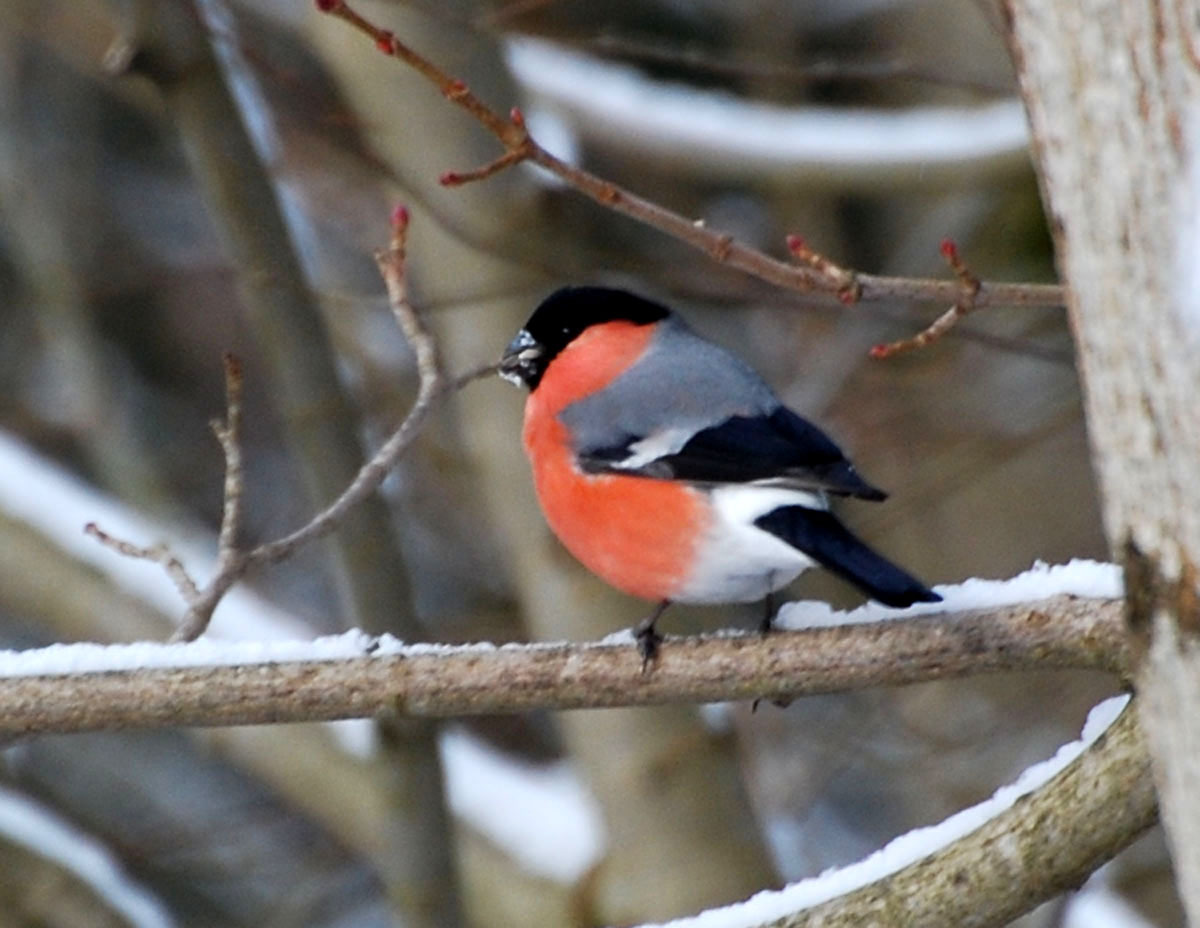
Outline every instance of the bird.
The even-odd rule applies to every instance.
[[[621,288],[574,286],[555,290],[540,303],[505,350],[497,370],[503,378],[527,389],[522,435],[538,501],[551,530],[576,559],[612,587],[657,605],[633,630],[645,667],[657,657],[663,639],[655,624],[671,603],[721,604],[766,601],[762,632],[772,629],[772,595],[810,567],[824,567],[876,601],[899,608],[942,597],[858,539],[830,510],[830,496],[882,502],[886,494],[860,477],[851,462],[823,431],[783,404],[759,374],[738,357],[694,332],[681,316],[664,305]]]

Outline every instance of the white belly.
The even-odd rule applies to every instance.
[[[743,485],[719,487],[711,491],[715,520],[699,549],[696,565],[675,599],[680,602],[709,603],[754,602],[784,586],[817,562],[776,536],[754,525],[754,520],[782,506],[797,505],[824,510],[827,504],[822,494],[782,488]]]

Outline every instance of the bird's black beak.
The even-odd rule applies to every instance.
[[[500,361],[498,372],[501,377],[517,385],[532,389],[540,378],[543,368],[539,361],[544,353],[544,348],[523,328],[507,347]]]

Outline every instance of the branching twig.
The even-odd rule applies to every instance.
[[[171,558],[190,585],[194,595],[187,598],[188,609],[172,636],[172,641],[190,641],[199,637],[207,627],[219,601],[246,568],[246,556],[239,546],[243,512],[244,478],[240,440],[243,378],[240,361],[228,352],[224,357],[227,408],[225,422],[214,420],[211,424],[222,450],[225,463],[222,517],[218,538],[218,556],[215,576],[203,590],[199,589],[177,558]]]
[[[190,604],[198,600],[201,594],[194,580],[181,561],[171,553],[168,545],[162,544],[145,547],[117,538],[104,531],[95,522],[89,522],[84,527],[84,532],[97,540],[103,545],[126,557],[151,561],[160,564],[176,586],[186,603]]]
[[[392,235],[389,247],[375,255],[388,292],[390,308],[414,352],[419,379],[418,394],[407,417],[334,501],[298,530],[249,550],[241,549],[238,537],[242,520],[244,483],[240,443],[242,371],[239,362],[229,354],[225,359],[227,409],[225,422],[214,422],[213,427],[225,457],[223,517],[219,536],[216,572],[207,585],[200,589],[183,564],[164,546],[144,548],[110,536],[92,523],[84,530],[123,555],[160,562],[176,584],[189,608],[172,636],[172,641],[191,641],[202,635],[223,595],[255,565],[277,562],[291,555],[297,548],[334,530],[352,508],[377,489],[413,441],[440,397],[496,370],[496,364],[487,364],[449,381],[444,377],[435,339],[407,299],[405,249],[409,217],[405,207],[397,207],[392,218]]]
[[[287,557],[298,547],[335,529],[347,511],[376,490],[415,438],[439,397],[447,392],[435,340],[406,299],[405,248],[408,225],[408,212],[399,206],[392,216],[392,237],[389,247],[375,256],[388,291],[390,308],[415,353],[419,378],[418,395],[407,417],[390,437],[361,469],[356,477],[340,496],[300,529],[275,541],[260,545],[250,556],[253,563],[276,562]]]
[[[456,184],[485,177],[523,160],[537,164],[598,203],[653,227],[711,256],[715,260],[786,289],[837,299],[844,292],[819,270],[806,263],[797,265],[773,258],[699,222],[687,218],[585,170],[569,165],[542,148],[529,133],[519,110],[514,109],[507,120],[472,93],[463,81],[456,79],[396,37],[392,32],[374,24],[343,0],[315,0],[320,10],[340,18],[368,36],[383,53],[401,60],[434,84],[445,97],[465,110],[502,143],[506,154],[480,169],[443,174],[443,183]],[[957,303],[961,296],[960,281],[896,277],[856,273],[856,301],[913,300]],[[1019,283],[981,283],[973,301],[974,308],[998,305],[1025,306],[1060,306],[1065,301],[1062,286]]]
[[[941,246],[941,253],[949,264],[959,284],[960,292],[953,305],[926,328],[912,337],[874,346],[870,352],[871,358],[884,359],[906,351],[922,348],[940,338],[968,314],[979,308],[979,299],[982,283],[970,270],[959,254],[956,244],[951,239],[944,239]]]
[[[1121,601],[1058,596],[1033,604],[807,630],[666,639],[653,673],[645,674],[634,644],[509,645],[502,648],[418,646],[396,654],[284,663],[252,663],[224,666],[140,666],[135,669],[46,676],[0,677],[0,735],[177,725],[198,726],[323,720],[393,714],[425,717],[755,699],[784,700],[800,696],[950,678],[987,672],[1068,668],[1100,669],[1124,676],[1129,665]]]

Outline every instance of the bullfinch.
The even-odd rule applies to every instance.
[[[654,623],[671,602],[716,604],[768,600],[763,630],[771,628],[770,595],[811,566],[823,566],[883,604],[900,607],[941,600],[937,594],[861,542],[829,510],[829,495],[881,501],[886,495],[862,479],[842,452],[821,430],[783,405],[762,378],[741,360],[693,332],[681,318],[660,304],[620,289],[571,286],[546,297],[506,349],[499,370],[502,377],[529,389],[522,432],[538,499],[552,531],[579,561],[618,590],[659,604],[634,630],[645,662],[652,660],[661,641]]]

